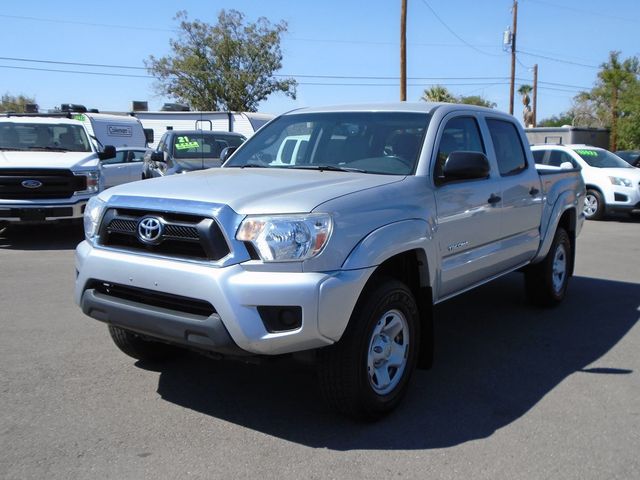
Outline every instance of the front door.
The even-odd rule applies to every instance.
[[[437,300],[469,287],[497,273],[494,263],[494,255],[499,244],[501,222],[500,179],[492,162],[490,177],[481,179],[443,183],[442,170],[449,154],[455,151],[470,151],[487,153],[480,131],[477,120],[470,116],[455,116],[445,119],[440,134],[432,171],[434,183],[437,208],[437,233],[441,263],[441,274],[438,280]]]

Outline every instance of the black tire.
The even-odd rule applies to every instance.
[[[585,218],[588,220],[600,220],[604,218],[605,212],[605,203],[604,199],[602,195],[598,190],[592,189],[588,189],[586,192],[584,210]]]
[[[163,343],[145,339],[134,333],[121,328],[110,325],[108,327],[111,338],[117,347],[125,354],[135,359],[145,361],[159,361],[169,359],[175,357],[185,350]]]
[[[551,248],[542,262],[528,267],[525,272],[525,287],[528,300],[535,305],[546,307],[551,307],[560,303],[565,297],[571,270],[572,262],[571,242],[568,233],[562,228],[558,226]],[[563,270],[562,276],[559,274]]]
[[[375,419],[393,410],[399,403],[407,390],[412,373],[415,369],[420,347],[420,328],[418,307],[411,291],[402,283],[390,278],[382,277],[372,281],[358,301],[345,332],[338,343],[319,350],[319,377],[322,393],[328,405],[334,410],[357,419]],[[385,372],[390,381],[385,390],[383,378],[377,379],[377,371]],[[395,358],[405,358],[398,368],[394,366],[391,351],[395,349]],[[402,324],[402,330],[393,336],[396,328],[384,329],[397,323]],[[369,375],[370,365],[374,365],[373,374]],[[379,355],[379,361],[373,362],[374,355]]]

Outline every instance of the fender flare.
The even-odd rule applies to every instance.
[[[341,266],[343,270],[361,269],[379,265],[393,256],[409,251],[416,250],[424,253],[426,259],[421,268],[420,276],[423,286],[429,286],[433,285],[434,270],[428,267],[436,265],[436,247],[433,241],[434,228],[428,221],[421,219],[409,219],[385,225],[371,232],[358,243],[349,254]]]
[[[543,235],[538,252],[531,263],[537,263],[543,260],[550,250],[554,237],[563,214],[570,209],[577,208],[576,201],[571,200],[571,192],[565,192],[557,198],[550,215],[546,230],[541,234]],[[576,217],[579,213],[576,210]],[[575,225],[572,226],[575,230]],[[576,220],[574,216],[574,221]]]

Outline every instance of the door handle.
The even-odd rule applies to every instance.
[[[529,192],[529,193],[531,196],[535,196],[539,193],[539,189],[535,188],[537,187],[532,187]]]
[[[488,200],[488,203],[493,205],[501,201],[501,197],[497,195],[492,193]]]

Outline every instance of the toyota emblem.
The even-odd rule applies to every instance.
[[[161,238],[164,227],[162,221],[156,217],[145,217],[139,221],[137,230],[139,239],[144,243],[151,244],[157,244]]]
[[[33,189],[39,188],[42,187],[43,183],[37,180],[32,179],[28,179],[21,182],[21,185],[26,188]]]

